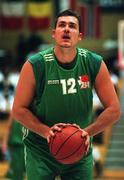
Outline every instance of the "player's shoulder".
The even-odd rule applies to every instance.
[[[78,54],[81,56],[86,58],[87,59],[92,60],[90,59],[97,60],[102,60],[103,58],[103,57],[95,52],[92,51],[87,49],[82,48],[78,48]]]
[[[38,52],[28,57],[28,61],[32,63],[33,64],[40,61],[43,62],[47,57],[49,59],[54,56],[52,56],[53,52],[53,48],[48,48],[48,49]]]
[[[35,64],[37,62],[42,60],[42,56],[41,56],[40,52],[39,52],[29,55],[27,59],[28,59],[28,60],[31,64]]]
[[[45,61],[48,62],[53,61],[55,59],[54,56],[54,50],[52,46],[51,48],[49,48],[41,52],[40,53]]]

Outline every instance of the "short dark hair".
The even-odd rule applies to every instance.
[[[68,10],[65,10],[59,13],[56,18],[54,26],[56,29],[57,22],[59,17],[64,16],[73,16],[77,18],[79,25],[79,32],[81,32],[81,19],[80,15],[76,12],[70,9],[66,9]]]

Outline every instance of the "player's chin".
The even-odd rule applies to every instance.
[[[69,43],[64,43],[60,45],[62,48],[70,48],[71,46],[71,44]]]

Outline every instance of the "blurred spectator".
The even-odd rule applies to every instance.
[[[99,149],[96,145],[93,145],[93,157],[94,163],[95,177],[99,178],[100,177],[102,176],[103,166],[101,160],[101,153]]]
[[[7,111],[6,113],[7,109],[7,103],[6,98],[4,93],[5,89],[5,77],[3,73],[1,71],[0,74],[0,120],[1,120],[5,119],[8,115]]]
[[[8,73],[8,75],[6,75],[6,78],[1,72],[0,75],[0,120],[5,119],[8,115],[11,109],[13,101],[14,95],[14,93],[16,86],[19,76],[19,72],[15,71]]]
[[[0,70],[0,92],[1,94],[4,88],[4,79],[5,79],[4,75]]]
[[[27,40],[24,34],[20,34],[18,38],[18,39],[16,47],[17,55],[17,62],[16,66],[18,67],[18,65],[20,69],[21,68],[25,61],[26,56],[28,52],[27,45]]]
[[[12,52],[10,50],[0,49],[0,69],[4,74],[5,76],[8,70],[8,66],[9,68],[9,69],[13,67],[14,60]]]
[[[10,115],[6,129],[6,131],[3,138],[2,149],[2,153],[3,151],[4,158],[8,160],[6,157],[6,156],[8,156],[8,152],[10,156],[9,163],[9,168],[5,176],[5,178],[8,178],[14,180],[23,180],[25,175],[25,171],[24,154],[24,148],[22,140],[22,126],[16,121],[14,121],[13,117],[12,119],[12,115]]]
[[[3,92],[4,92],[4,110],[9,112],[10,113],[7,124],[6,130],[3,138],[2,149],[3,154],[5,159],[7,159],[8,153],[10,157],[9,162],[9,168],[5,176],[7,178],[14,180],[23,180],[24,178],[25,173],[24,156],[24,148],[22,140],[23,133],[22,132],[22,127],[18,122],[13,119],[11,114],[10,112],[12,107],[14,96],[15,89],[18,81],[19,75],[20,74],[16,71],[12,71],[14,72],[10,72],[6,78],[5,84],[6,86]]]
[[[20,69],[28,57],[40,50],[42,50],[49,47],[50,45],[47,44],[42,37],[43,36],[39,36],[36,32],[32,32],[27,39],[27,36],[26,38],[24,34],[20,34],[18,38],[17,45],[16,44],[17,58],[16,67]]]
[[[109,70],[114,72],[115,74],[119,76],[118,59],[117,61],[118,57],[118,43],[117,39],[113,38],[106,40],[103,44],[103,50],[104,48],[106,55],[107,53],[107,57],[105,61],[105,62]]]
[[[11,87],[9,88],[10,91],[13,91],[13,94],[15,89],[19,78],[19,72],[15,70],[15,71],[9,73],[6,80],[6,83],[7,83],[8,87]],[[13,86],[13,88],[12,87]],[[13,89],[13,90],[12,90]]]
[[[28,54],[37,52],[39,50],[40,44],[41,46],[44,42],[43,38],[41,37],[43,36],[39,36],[36,32],[32,32],[27,40],[27,44]]]
[[[5,97],[3,93],[0,93],[0,112],[6,112],[7,110],[7,102]]]

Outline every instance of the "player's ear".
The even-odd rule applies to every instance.
[[[83,36],[83,35],[80,31],[79,36],[79,40],[82,40]]]
[[[55,38],[55,29],[53,29],[52,32],[52,38]]]

